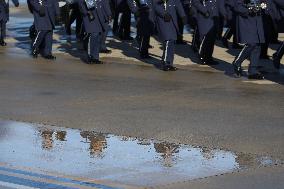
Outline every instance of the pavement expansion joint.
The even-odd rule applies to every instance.
[[[56,184],[64,184],[69,187],[73,186],[88,187],[85,182],[71,182],[66,177],[84,178],[89,181],[93,180],[95,184],[103,183],[104,188],[127,188],[131,186],[144,187],[156,186],[207,178],[267,166],[283,165],[283,161],[267,156],[261,156],[243,153],[238,153],[226,150],[218,149],[213,149],[204,147],[173,143],[155,140],[113,135],[91,131],[65,128],[25,122],[0,120],[0,130],[1,136],[0,140],[1,160],[0,164],[6,164],[12,166],[16,170],[12,170],[12,175],[2,173],[9,170],[0,165],[0,181],[4,182],[8,181],[15,184],[25,184],[27,179],[37,183],[29,186],[43,185],[43,183]],[[46,173],[52,173],[58,177],[54,183],[54,177],[46,176]],[[14,178],[23,177],[21,182],[14,182]],[[23,171],[21,167],[29,168],[30,171]]]

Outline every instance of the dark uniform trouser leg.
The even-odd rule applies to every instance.
[[[277,50],[275,56],[276,54],[276,56],[280,61],[282,57],[283,57],[284,51],[284,41],[283,41]]]
[[[114,15],[113,24],[113,33],[115,33],[116,34],[118,29],[118,25],[119,13],[118,11],[115,11]]]
[[[162,57],[163,61],[170,65],[173,65],[174,55],[174,51],[175,41],[173,40],[168,40],[164,42],[163,45],[163,55]]]
[[[48,31],[46,34],[44,40],[45,38],[44,42],[45,46],[43,51],[43,55],[51,55],[52,53],[52,44],[53,38],[52,40],[53,32],[54,31]]]
[[[119,29],[118,33],[123,37],[129,37],[130,35],[131,18],[131,13],[130,9],[128,9],[122,13],[121,19],[119,27]]]
[[[199,34],[197,26],[196,26],[193,33],[192,44],[193,48],[199,49],[200,45],[199,36]]]
[[[95,59],[99,60],[100,43],[100,40],[101,34],[95,33],[91,33],[90,35],[89,33],[88,46],[88,55],[93,57]]]
[[[3,40],[5,38],[6,34],[6,22],[0,21],[0,29],[1,29],[0,33],[1,31],[0,35],[0,39]]]
[[[250,57],[250,61],[249,70],[248,69],[249,74],[253,74],[257,73],[257,67],[259,59],[259,57],[261,49],[260,44],[246,44],[243,48],[239,55],[236,58],[234,62],[235,65],[239,67],[241,67],[242,64],[244,60],[245,60],[249,57]]]
[[[45,39],[46,35],[50,32],[53,32],[51,31],[45,30],[41,30],[37,32],[37,35],[32,45],[32,47],[33,49],[38,51],[40,46],[43,42]]]
[[[179,17],[178,20],[178,26],[179,32],[177,37],[177,41],[183,41],[183,35],[184,25],[182,20],[183,19]]]
[[[210,61],[212,58],[213,53],[214,49],[214,46],[216,38],[217,28],[212,28],[203,38],[200,46],[199,53],[200,57],[206,61]]]
[[[147,55],[149,54],[148,51],[150,40],[150,35],[146,35],[148,36],[141,36],[140,44],[140,48],[139,49],[140,55]]]
[[[226,31],[223,37],[228,40],[230,40],[231,36],[232,38],[233,32],[233,31],[231,27],[229,27]]]
[[[109,32],[106,31],[102,33],[100,39],[100,50],[106,50],[107,49],[106,44],[107,33]]]

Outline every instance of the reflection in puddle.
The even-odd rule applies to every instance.
[[[0,162],[16,166],[26,167],[38,170],[54,172],[93,179],[98,179],[126,184],[130,184],[143,186],[170,183],[180,181],[206,177],[231,172],[236,170],[258,166],[275,164],[275,161],[267,157],[258,157],[246,154],[238,154],[228,151],[213,149],[203,148],[144,139],[139,139],[123,136],[116,136],[109,134],[98,133],[91,131],[83,131],[72,129],[61,128],[7,121],[0,121],[0,147],[1,151]]]

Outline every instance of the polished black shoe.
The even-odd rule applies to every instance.
[[[261,80],[265,79],[264,78],[264,75],[260,73],[258,73],[254,74],[248,75],[248,79]]]
[[[55,60],[57,58],[51,54],[47,55],[44,55],[43,58],[50,60]]]
[[[207,65],[207,63],[205,59],[201,57],[199,57],[199,63],[202,65]]]
[[[161,69],[164,71],[170,71],[170,69],[169,64],[163,61],[162,61],[161,65]]]
[[[242,49],[243,47],[243,46],[237,43],[233,43],[232,48],[235,49]]]
[[[93,59],[93,63],[96,64],[103,64],[103,62],[97,59]]]
[[[113,53],[111,52],[113,51],[108,49],[107,49],[100,50],[100,53],[109,54]]]
[[[225,48],[229,48],[229,44],[227,39],[226,38],[222,38],[222,43]]]
[[[0,46],[7,46],[7,44],[2,38],[0,41]]]
[[[233,69],[236,77],[239,77],[243,76],[243,68],[242,70],[241,66],[234,65],[236,64],[234,62],[233,65]]]
[[[36,49],[33,49],[31,53],[31,55],[33,58],[37,58],[39,53]]]
[[[280,69],[280,61],[279,56],[278,58],[276,54],[273,54],[273,64],[276,69]]]
[[[171,65],[167,66],[169,67],[169,71],[177,71],[179,69],[176,67]]]

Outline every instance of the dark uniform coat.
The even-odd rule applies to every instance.
[[[7,22],[9,19],[9,0],[0,0],[0,21],[5,22]],[[19,4],[18,0],[12,0],[13,4],[16,6],[20,5]]]
[[[252,44],[263,43],[265,42],[265,38],[263,25],[262,16],[260,15],[255,15],[253,16],[249,14],[249,11],[244,2],[244,0],[236,0],[236,2],[235,11],[238,13],[236,22],[237,30],[237,36],[236,36],[239,43],[248,44]]]
[[[97,3],[97,5],[98,7],[91,10],[88,10],[84,0],[78,0],[79,8],[83,16],[83,24],[86,32],[89,33],[97,33],[97,34],[101,33],[105,31],[104,24],[106,20],[105,19],[105,15],[104,15],[102,10],[100,9],[102,8],[101,4]],[[95,18],[91,21],[88,15],[88,11],[90,11],[94,17]]]
[[[34,18],[35,29],[38,31],[42,30],[46,31],[49,30],[53,30],[55,26],[55,22],[56,16],[59,16],[60,14],[59,8],[59,4],[57,0],[28,0],[33,12]],[[45,10],[45,14],[44,16],[40,16],[39,11],[40,13],[40,2],[42,2],[42,6],[43,6]]]
[[[170,40],[177,40],[177,33],[179,33],[178,25],[177,20],[178,19],[177,15],[178,13],[180,17],[184,17],[186,16],[181,3],[179,0],[168,0],[166,3],[165,0],[154,0],[154,9],[156,16],[156,24],[158,32],[158,34],[161,40],[165,41]],[[168,22],[164,21],[164,17],[166,13],[170,15],[172,19]]]
[[[197,16],[196,16],[200,39],[202,39],[204,35],[205,35],[214,27],[218,25],[218,21],[217,20],[220,14],[221,15],[226,16],[226,13],[224,0],[192,0],[193,6],[196,8],[197,12]]]

